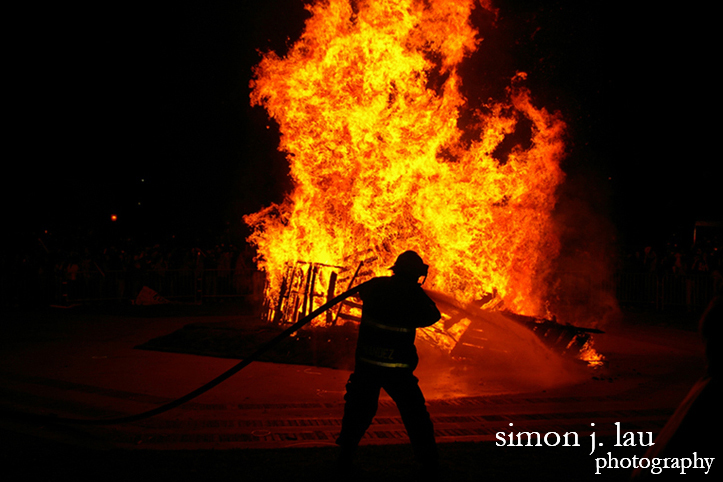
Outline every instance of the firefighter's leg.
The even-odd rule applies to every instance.
[[[438,465],[438,456],[433,425],[425,404],[425,400],[421,390],[418,385],[418,380],[410,371],[401,370],[396,374],[388,378],[384,383],[383,387],[396,403],[399,410],[417,459],[421,464],[431,470],[436,470]]]
[[[381,386],[377,378],[370,373],[357,369],[350,377],[346,385],[345,404],[341,432],[336,444],[342,446],[341,458],[350,463],[357,446],[371,423],[378,407],[378,400]]]

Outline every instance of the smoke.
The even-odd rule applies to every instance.
[[[476,330],[485,340],[477,347],[465,351],[466,357],[455,357],[456,349],[451,356],[428,344],[418,340],[417,345],[420,356],[419,377],[426,384],[425,391],[431,398],[502,394],[544,390],[580,382],[589,375],[583,364],[554,352],[544,345],[531,330],[497,312],[482,310],[473,304],[462,305],[449,296],[434,292],[428,292],[443,314],[443,321],[437,322],[451,330],[451,323],[469,320],[470,328]]]
[[[552,296],[550,300],[549,311],[556,316],[559,322],[602,329],[620,313],[614,290],[613,276],[617,266],[617,251],[616,230],[608,215],[609,193],[603,177],[590,168],[577,168],[567,175],[566,182],[561,186],[559,200],[555,213],[555,223],[561,245],[560,253],[556,261],[556,268],[550,279]]]

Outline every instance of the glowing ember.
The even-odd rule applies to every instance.
[[[559,165],[564,153],[562,137],[565,125],[559,117],[533,105],[521,72],[511,80],[507,98],[488,104],[465,133],[458,124],[461,108],[465,105],[458,68],[462,60],[484,44],[469,20],[474,0],[381,0],[369,1],[327,0],[308,7],[311,13],[302,36],[283,59],[272,52],[266,54],[253,73],[251,103],[264,106],[281,128],[280,150],[286,152],[295,187],[284,202],[243,218],[255,230],[249,240],[258,247],[260,268],[266,271],[269,283],[267,298],[276,300],[284,282],[312,285],[302,304],[317,307],[337,277],[323,266],[355,268],[365,259],[365,271],[356,278],[390,274],[387,269],[398,254],[411,248],[416,251],[432,266],[425,286],[469,303],[493,291],[508,310],[523,314],[545,316],[546,278],[560,246],[550,217],[556,201],[556,190],[564,177]],[[514,133],[519,122],[531,124],[531,138],[498,159],[495,149]],[[283,281],[291,266],[304,276]],[[445,334],[454,340],[462,325]],[[316,269],[298,262],[317,262]],[[471,131],[480,133],[469,142]],[[493,9],[487,3],[476,8]]]
[[[582,348],[577,356],[577,358],[587,363],[588,366],[595,368],[602,367],[605,363],[605,358],[603,355],[596,351],[592,344],[594,344],[591,338]]]

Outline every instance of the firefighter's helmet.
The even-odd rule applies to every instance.
[[[399,255],[396,260],[394,265],[390,269],[396,274],[407,275],[419,277],[423,276],[427,276],[429,266],[423,262],[422,258],[415,251],[409,250]]]

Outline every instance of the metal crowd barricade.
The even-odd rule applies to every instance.
[[[690,312],[701,311],[705,308],[714,295],[714,281],[712,276],[706,273],[687,275],[651,273],[624,272],[615,275],[615,294],[620,306],[632,306],[660,311],[671,310],[685,310]]]
[[[74,304],[93,302],[126,301],[133,301],[144,286],[156,292],[161,298],[171,301],[200,302],[204,299],[240,298],[252,295],[256,285],[254,273],[239,273],[232,270],[217,270],[170,269],[166,270],[134,271],[130,270],[102,272],[98,271],[79,272],[74,280],[64,276],[54,276],[52,303],[68,306]]]
[[[65,273],[43,273],[17,270],[0,274],[0,300],[3,306],[18,306],[38,304],[52,304],[64,306],[93,302],[132,302],[145,285],[161,297],[170,301],[195,302],[206,300],[254,297],[263,298],[264,278],[263,273],[256,271],[169,269],[165,270],[134,271],[130,270],[100,272],[99,270],[81,271],[72,279]],[[684,275],[639,272],[620,272],[612,277],[594,281],[586,274],[568,273],[561,277],[561,286],[572,304],[596,303],[596,297],[602,294],[614,296],[621,307],[634,307],[639,309],[660,311],[683,310],[690,312],[702,312],[714,295],[714,279],[708,272]]]

